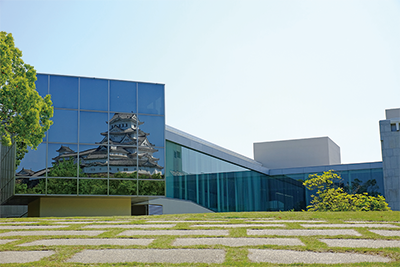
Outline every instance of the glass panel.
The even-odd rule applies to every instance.
[[[45,194],[45,190],[46,180],[45,178],[16,178],[15,185],[15,194]]]
[[[53,124],[50,128],[48,132],[48,136],[49,142],[57,142],[78,143],[78,111],[62,110],[54,110]]]
[[[136,107],[136,82],[120,81],[115,81],[111,80],[110,83],[110,111],[117,112],[136,113],[137,108]]]
[[[37,150],[28,149],[28,154],[27,152],[17,168],[16,175],[19,176],[32,176],[36,177],[41,176],[45,176],[46,160],[46,144],[40,144],[37,149]]]
[[[161,181],[143,180],[139,180],[139,195],[148,196],[146,195],[151,195],[164,196],[165,194],[165,181]]]
[[[79,179],[79,194],[82,195],[107,195],[107,180],[101,179]]]
[[[47,194],[59,194],[76,195],[77,193],[77,179],[72,179],[52,178],[48,178],[47,181]]]
[[[101,178],[108,177],[108,167],[107,163],[108,159],[108,153],[107,146],[97,145],[90,146],[88,145],[79,145],[80,155],[80,166],[82,170],[79,177],[88,177]]]
[[[156,157],[156,152],[160,152],[159,155],[164,153],[162,152],[164,151],[159,151],[156,149],[150,146],[141,146],[139,149],[139,154],[138,156],[139,160],[138,164],[139,172],[139,178],[144,179],[153,178],[160,179],[158,178],[163,178],[163,165],[162,167],[163,162],[160,162],[160,158]]]
[[[40,96],[44,98],[48,93],[48,75],[38,74],[37,75],[37,81],[35,82],[36,88]]]
[[[54,107],[57,108],[69,108],[78,109],[78,77],[57,76],[51,75],[50,78],[50,92]]]
[[[137,195],[137,181],[136,179],[134,180],[109,180],[109,195]]]
[[[90,112],[80,111],[80,120],[79,143],[91,143],[93,144],[98,143],[103,143],[107,144],[107,137],[108,123],[107,125],[108,117],[108,113]]]
[[[147,116],[139,115],[140,124],[139,127],[140,131],[141,129],[140,135],[143,139],[143,137],[147,137],[147,141],[151,143],[151,144],[155,146],[164,147],[164,143],[165,139],[164,137],[165,127],[165,117],[161,116]]]
[[[77,177],[77,158],[76,160],[77,154],[77,145],[72,145],[48,144],[48,157],[47,161],[48,171],[48,177]]]
[[[136,151],[137,151],[136,147],[132,146],[115,146],[111,145],[109,155],[109,167],[110,177],[121,178],[136,178],[137,164],[137,156]]]
[[[108,111],[108,80],[91,78],[80,78],[80,101],[81,109],[94,110]]]
[[[139,113],[165,115],[164,108],[164,86],[165,85],[161,84],[138,83],[139,91],[138,90],[139,103]]]

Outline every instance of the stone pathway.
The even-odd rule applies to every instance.
[[[303,227],[308,228],[320,228],[324,227],[329,228],[358,228],[362,227],[371,228],[399,228],[399,226],[397,226],[390,224],[369,224],[361,223],[358,223],[354,224],[299,224]]]
[[[247,220],[245,221],[252,222],[259,222],[276,223],[324,223],[327,222],[323,220],[317,221],[319,220]]]
[[[109,225],[90,225],[82,227],[82,228],[89,229],[108,228],[171,228],[177,225],[175,224],[138,224],[120,225],[111,225],[107,224]]]
[[[139,245],[146,246],[155,240],[153,239],[138,239],[116,238],[107,238],[103,239],[46,239],[21,244],[17,246],[31,246],[40,245],[45,246],[74,245],[118,245],[122,246],[131,245]]]
[[[225,236],[229,235],[229,231],[225,230],[128,230],[118,234],[118,236],[122,236],[143,235],[178,235],[176,236],[185,235],[202,235],[221,236]]]
[[[392,260],[389,258],[379,256],[367,255],[351,253],[340,253],[320,252],[298,251],[285,250],[265,249],[249,249],[249,253],[248,257],[251,261],[256,262],[261,262],[280,263],[284,264],[303,263],[310,263],[333,264],[347,263],[370,262],[389,262]]]
[[[106,250],[85,250],[76,254],[66,262],[93,263],[108,263],[131,262],[160,263],[223,263],[225,259],[225,251],[221,249],[110,249]]]
[[[282,224],[197,224],[193,225],[190,226],[192,227],[212,227],[231,228],[242,228],[247,227],[245,228],[260,227],[286,227],[286,225]]]
[[[319,230],[297,229],[285,230],[277,229],[266,229],[262,230],[247,230],[247,234],[250,235],[271,235],[292,236],[307,236],[324,235],[335,236],[340,235],[344,235],[361,236],[361,234],[354,230],[350,230],[346,229],[346,230],[341,229],[337,230],[329,230],[331,229],[323,230]]]
[[[390,230],[369,230],[369,231],[379,235],[386,236],[400,236],[400,231]]]
[[[0,237],[7,236],[42,236],[63,235],[68,235],[75,236],[79,235],[90,236],[96,236],[105,232],[106,231],[77,231],[69,230],[71,231],[65,230],[67,231],[14,231],[2,233],[0,233]]]
[[[0,230],[12,230],[29,229],[47,229],[64,228],[69,226],[67,225],[61,225],[43,226],[29,226],[31,225],[26,226],[22,226],[18,225],[19,226],[0,226]]]
[[[40,260],[45,257],[52,256],[55,252],[53,251],[4,251],[0,252],[0,263],[25,263],[32,262]]]
[[[181,246],[204,245],[214,245],[218,244],[226,246],[234,247],[245,246],[271,245],[292,246],[305,246],[299,239],[295,238],[177,238],[172,245],[175,246]]]
[[[64,221],[60,222],[55,222],[53,223],[60,224],[87,224],[91,223],[108,224],[114,224],[125,223],[129,223],[129,221],[80,221],[82,222],[76,221]]]
[[[320,241],[325,243],[330,247],[351,247],[355,248],[358,247],[373,248],[394,247],[400,247],[400,240],[381,240],[361,239],[320,239]]]

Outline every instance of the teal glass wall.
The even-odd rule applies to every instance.
[[[50,93],[54,108],[53,123],[37,150],[29,150],[15,172],[15,195],[66,195],[103,196],[134,196],[165,195],[164,163],[165,155],[165,125],[164,84],[159,84],[57,75],[37,74],[36,89],[42,97]]]
[[[287,177],[274,178],[224,161],[174,143],[166,141],[166,165],[165,169],[166,183],[166,196],[179,199],[190,200],[200,205],[217,212],[244,211],[262,211],[295,210],[300,210],[305,208],[305,189],[302,183]]]
[[[335,181],[335,185],[338,187],[342,187],[346,192],[353,194],[366,192],[370,195],[375,196],[380,195],[384,196],[383,172],[382,168],[363,169],[345,170],[335,171],[334,167],[333,170],[334,171],[341,176],[341,180]],[[308,179],[309,175],[317,173],[314,172],[307,173],[300,173],[280,175],[275,175],[271,177],[280,179],[284,179],[289,178],[297,181],[302,182]],[[311,195],[315,193],[310,191],[306,189],[306,202],[308,206],[312,200]],[[316,174],[322,174],[321,172]]]

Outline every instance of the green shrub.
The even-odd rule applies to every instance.
[[[331,170],[320,175],[316,174],[310,175],[308,180],[303,183],[306,188],[310,190],[317,190],[316,195],[311,195],[313,198],[310,205],[307,207],[308,211],[386,211],[390,210],[384,197],[380,195],[376,196],[371,196],[367,193],[357,194],[351,194],[347,193],[341,188],[335,188],[334,184],[334,180],[342,178]]]

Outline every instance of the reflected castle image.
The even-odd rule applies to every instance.
[[[159,159],[154,157],[152,154],[158,151],[149,141],[147,137],[150,134],[144,132],[138,127],[145,122],[140,122],[136,114],[130,113],[115,113],[109,122],[109,132],[102,132],[103,139],[97,148],[90,149],[79,152],[79,154],[68,147],[63,145],[57,151],[59,155],[52,159],[57,163],[65,160],[76,159],[79,155],[80,165],[84,173],[89,174],[96,174],[107,173],[107,167],[110,173],[115,173],[119,172],[130,173],[138,171],[139,174],[153,175],[158,173],[162,174],[163,167],[158,164]]]

